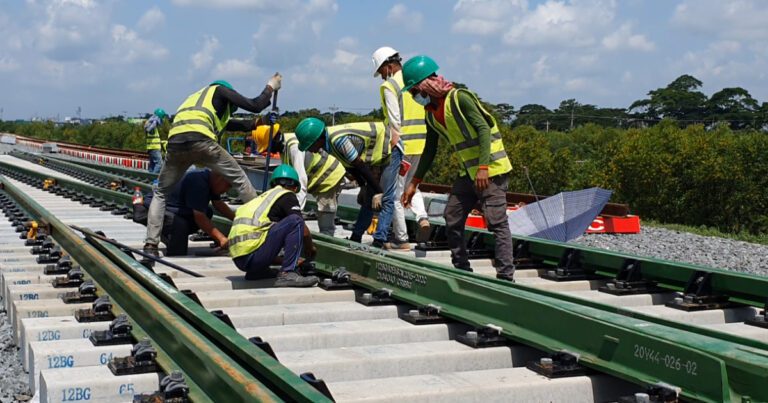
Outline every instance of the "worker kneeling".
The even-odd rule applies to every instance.
[[[295,169],[288,165],[282,164],[275,169],[270,180],[271,189],[237,209],[229,235],[229,250],[234,262],[239,269],[246,272],[245,279],[254,280],[270,277],[270,264],[283,265],[275,283],[275,287],[312,287],[318,282],[317,276],[300,276],[296,268],[299,263],[302,248],[307,259],[313,259],[316,252],[310,233],[303,220],[299,203],[296,194],[300,188],[299,178]],[[280,250],[285,251],[281,260],[278,256]]]

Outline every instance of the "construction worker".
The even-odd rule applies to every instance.
[[[414,102],[410,93],[401,91],[404,85],[402,75],[401,57],[395,49],[386,46],[378,49],[373,53],[374,77],[382,77],[383,83],[379,86],[384,119],[384,123],[388,126],[391,136],[391,147],[399,147],[399,139],[402,139],[403,162],[397,178],[394,202],[393,237],[396,243],[389,249],[410,249],[409,241],[405,219],[405,213],[401,200],[405,185],[412,178],[424,148],[426,136],[426,126],[424,120],[424,107]],[[430,234],[430,225],[421,192],[417,190],[411,202],[410,208],[416,218],[418,225],[416,240],[420,242],[425,242]]]
[[[211,203],[219,214],[231,220],[234,219],[234,213],[226,203],[222,201],[220,195],[227,192],[231,188],[231,184],[221,175],[213,171],[206,169],[200,170],[188,171],[167,198],[161,238],[167,247],[166,256],[173,256],[186,255],[188,251],[188,236],[195,233],[200,229],[213,238],[220,245],[227,245],[227,237],[216,228],[211,221],[213,210],[209,207]],[[133,205],[133,220],[138,223],[146,225],[148,211],[153,195],[148,195],[141,203]]]
[[[228,82],[221,80],[215,81],[189,96],[178,109],[168,136],[168,144],[166,160],[159,174],[159,181],[149,212],[144,252],[153,255],[159,255],[158,246],[166,203],[166,197],[192,164],[208,167],[220,174],[237,188],[241,199],[246,202],[256,197],[256,191],[235,159],[223,148],[218,144],[220,133],[225,130],[238,131],[252,131],[258,123],[252,120],[229,120],[238,107],[251,112],[258,113],[269,105],[271,95],[281,87],[282,78],[278,72],[269,81],[260,95],[252,99],[247,98],[236,92]],[[270,113],[268,120],[276,120],[276,114]]]
[[[250,281],[270,277],[269,265],[281,263],[282,267],[275,283],[275,287],[312,287],[319,281],[316,276],[303,276],[296,271],[302,249],[307,259],[312,259],[316,252],[309,230],[304,223],[296,194],[300,188],[298,174],[291,166],[283,164],[274,169],[270,182],[271,189],[237,209],[229,235],[229,250],[234,262],[238,268],[246,273],[245,278]],[[285,252],[281,258],[277,258],[281,250]]]
[[[425,149],[417,169],[402,198],[404,205],[409,205],[418,185],[432,164],[437,148],[439,135],[449,142],[461,163],[462,170],[453,185],[444,213],[448,241],[454,267],[471,271],[464,238],[465,221],[476,203],[480,202],[489,229],[495,236],[495,265],[498,277],[512,280],[514,272],[512,237],[508,225],[506,211],[506,192],[508,184],[508,174],[512,168],[504,148],[498,126],[493,116],[482,105],[475,94],[465,89],[456,89],[453,84],[437,74],[439,66],[431,58],[421,55],[408,60],[403,66],[404,89],[412,94],[416,102],[424,106],[426,110],[427,133]]]
[[[145,134],[146,148],[148,155],[148,172],[153,173],[159,173],[162,166],[162,155],[161,150],[163,149],[159,129],[167,115],[163,108],[158,108],[154,110],[153,115],[146,121],[144,126]]]
[[[299,141],[294,133],[282,133],[279,129],[279,124],[274,124],[271,150],[280,150],[282,162],[293,167],[297,172],[301,187],[296,196],[303,211],[307,193],[311,194],[315,197],[317,205],[317,218],[319,230],[322,234],[333,236],[335,231],[335,220],[337,208],[337,201],[346,171],[343,165],[335,158],[322,150],[318,153],[306,153],[299,150]],[[264,124],[253,131],[253,138],[259,153],[266,151],[268,146],[270,127]]]
[[[299,142],[299,151],[310,151],[316,153],[323,150],[335,157],[358,182],[362,196],[358,198],[361,206],[350,240],[361,243],[363,234],[370,225],[375,211],[380,211],[372,247],[384,248],[387,241],[394,208],[395,183],[402,155],[400,151],[394,152],[390,147],[389,130],[382,122],[360,122],[326,127],[324,122],[316,118],[306,118],[300,122],[296,129],[296,136]]]

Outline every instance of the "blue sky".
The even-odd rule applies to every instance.
[[[215,79],[228,79],[244,96],[257,96],[271,74],[279,70],[285,77],[278,104],[282,111],[313,107],[325,110],[334,105],[349,111],[364,112],[379,106],[378,80],[372,77],[371,53],[382,44],[397,48],[405,58],[422,53],[434,57],[446,78],[466,84],[488,102],[521,105],[535,102],[554,109],[564,98],[605,107],[625,107],[655,88],[665,86],[681,74],[691,74],[703,81],[707,96],[724,87],[743,86],[759,101],[768,101],[768,2],[759,0],[542,0],[425,0],[402,2],[358,0],[175,0],[154,2],[139,0],[0,0],[0,106],[3,119],[73,116],[80,105],[83,117],[142,114],[160,106],[172,112],[188,94]]]

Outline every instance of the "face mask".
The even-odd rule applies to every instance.
[[[417,103],[422,106],[426,106],[431,103],[431,100],[429,96],[424,97],[419,93],[414,96],[413,95],[413,100]]]

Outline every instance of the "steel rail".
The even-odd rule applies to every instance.
[[[441,315],[480,327],[491,325],[507,338],[550,352],[568,351],[579,356],[579,363],[636,383],[651,385],[663,383],[682,388],[682,396],[691,399],[716,402],[739,401],[745,397],[761,401],[768,398],[764,385],[768,372],[768,352],[734,343],[618,314],[503,284],[494,283],[478,276],[464,274],[456,270],[440,269],[393,258],[391,254],[383,254],[377,249],[357,248],[336,244],[323,235],[315,237],[318,248],[317,262],[332,261],[332,265],[318,263],[319,269],[328,276],[343,265],[351,274],[352,283],[374,290],[384,291],[392,297],[417,306],[437,305]]]
[[[748,395],[756,399],[768,398],[757,387],[768,375],[768,355],[766,351],[723,339],[699,334],[693,331],[672,328],[662,323],[630,317],[586,304],[582,301],[564,300],[561,295],[552,295],[445,267],[402,257],[315,234],[319,248],[318,261],[334,260],[335,266],[319,265],[326,275],[342,263],[352,269],[354,283],[373,289],[390,289],[395,297],[416,305],[439,304],[444,315],[480,326],[490,323],[500,327],[505,336],[551,351],[568,350],[579,354],[585,364],[626,379],[641,383],[665,382],[683,388],[685,396],[701,400],[722,401]],[[227,226],[228,220],[216,219]]]
[[[92,244],[80,237],[64,223],[22,192],[1,175],[0,180],[5,192],[40,222],[46,225],[52,237],[90,276],[129,316],[177,365],[198,388],[197,394],[213,401],[301,401],[305,402],[328,401],[323,395],[241,336],[187,297],[166,284],[159,277],[133,260],[113,246],[96,242]],[[180,300],[182,305],[198,307],[197,323],[191,322],[168,305],[168,299]],[[269,373],[260,373],[261,368],[245,367],[242,363],[255,364],[269,368]],[[221,344],[237,345],[240,349],[236,351],[222,349]],[[200,322],[210,325],[204,333],[200,328]],[[269,387],[262,383],[259,377],[270,380]],[[111,249],[108,255],[103,252]]]
[[[596,273],[611,278],[617,275],[627,259],[642,262],[643,272],[647,279],[656,281],[660,287],[675,291],[682,290],[693,273],[700,271],[712,273],[713,291],[731,296],[732,301],[758,307],[763,307],[768,297],[768,277],[753,276],[720,269],[643,257],[529,237],[513,236],[515,244],[527,242],[529,257],[540,259],[551,268],[556,267],[561,255],[571,249],[580,250],[582,263],[595,269]],[[613,312],[642,319],[687,331],[693,331],[768,351],[768,343],[691,325],[655,317],[620,307],[582,299],[567,295],[511,283],[471,273],[459,272],[463,275],[471,276],[512,287],[524,288],[531,292],[543,294]],[[111,200],[127,206],[130,202],[130,195],[62,179],[57,179],[59,186],[66,186],[92,196]],[[399,253],[386,253],[395,259],[434,268],[439,268],[455,271],[447,266],[405,256]],[[339,205],[337,215],[344,221],[355,221],[357,209]],[[0,160],[0,169],[16,169],[43,180],[49,176],[26,169],[15,167]],[[231,223],[228,219],[215,215],[213,219],[214,226],[226,234],[229,230]],[[480,233],[485,239],[486,245],[493,245],[493,234],[484,230],[467,228],[467,233]],[[327,241],[351,247],[358,244],[329,237]],[[433,225],[444,225],[441,219],[430,219]],[[312,234],[316,238],[323,238],[318,234]],[[312,206],[314,202],[308,201],[308,206]],[[409,225],[416,225],[411,221]]]
[[[74,150],[106,154],[110,154],[114,156],[146,160],[148,159],[146,151],[129,151],[103,147],[97,147],[55,140],[45,140],[15,135],[17,139],[37,144],[50,143],[55,143],[60,147]]]

